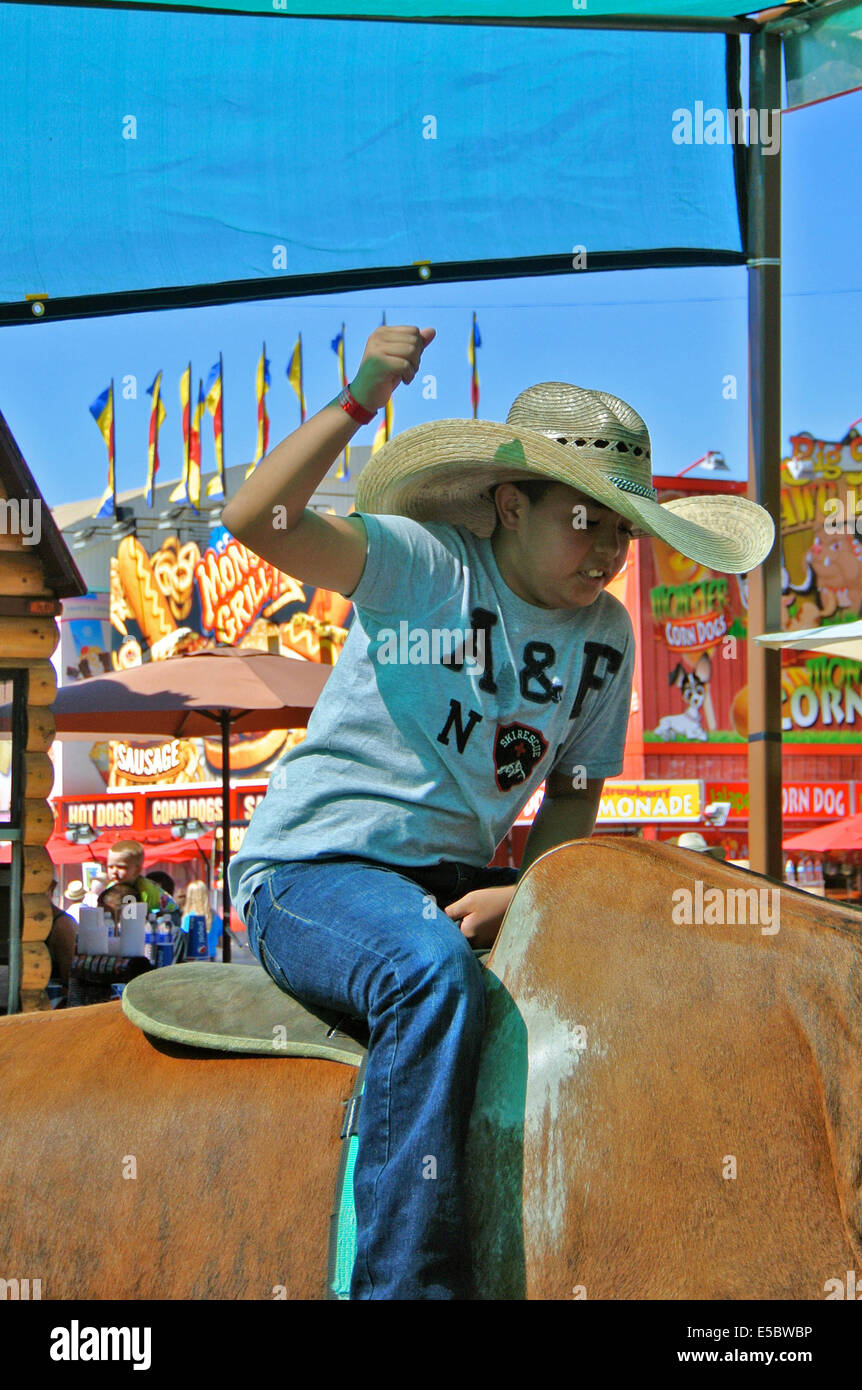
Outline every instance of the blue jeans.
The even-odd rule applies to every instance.
[[[360,1110],[354,1189],[357,1223],[357,1255],[351,1283],[351,1299],[463,1299],[471,1296],[471,1269],[464,1198],[464,1148],[477,1074],[485,1013],[483,974],[466,938],[441,909],[473,888],[515,883],[518,870],[444,864],[428,869],[397,869],[362,859],[343,857],[278,864],[255,892],[247,910],[248,946],[281,989],[311,1005],[337,1009],[367,1021],[370,1035],[365,1090]]]

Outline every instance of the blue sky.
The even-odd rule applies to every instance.
[[[419,381],[398,389],[393,401],[396,431],[432,419],[471,414],[466,348],[474,309],[482,333],[480,417],[503,420],[515,394],[538,380],[560,380],[613,392],[629,401],[648,421],[656,473],[675,474],[711,448],[722,451],[735,478],[746,475],[747,273],[715,269],[586,274],[426,287],[0,328],[0,406],[50,506],[100,494],[105,484],[105,449],[88,407],[114,376],[116,392],[117,490],[145,483],[150,382],[163,369],[163,397],[168,413],[161,435],[162,480],[181,472],[179,377],[191,357],[195,387],[222,350],[225,367],[225,431],[228,466],[251,459],[256,441],[255,369],[264,339],[273,375],[268,400],[272,446],[299,424],[298,403],[284,373],[298,330],[304,338],[306,396],[310,415],[333,397],[340,385],[331,340],[345,321],[348,374],[355,374],[365,342],[385,309],[388,322],[435,326],[438,335],[423,359],[423,371],[436,377],[436,398],[425,399]],[[829,439],[838,438],[862,412],[862,388],[858,368],[862,274],[856,204],[862,181],[862,92],[785,115],[782,132],[783,211],[782,440],[803,428]],[[211,426],[206,423],[203,448],[204,474],[213,470]],[[737,399],[727,399],[723,384],[728,376],[737,377]],[[137,398],[124,400],[122,382],[133,376]],[[371,443],[373,425],[358,433],[355,443]]]

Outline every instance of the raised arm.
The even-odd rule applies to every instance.
[[[359,582],[365,563],[367,545],[364,525],[359,518],[322,517],[306,505],[340,453],[361,426],[339,405],[336,397],[272,450],[223,509],[222,522],[228,530],[262,558],[305,583],[349,595]],[[350,392],[359,404],[374,413],[384,406],[400,382],[410,383],[417,374],[422,353],[435,336],[435,329],[406,326],[382,326],[371,333]]]

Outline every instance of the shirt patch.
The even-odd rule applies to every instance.
[[[547,750],[548,744],[541,732],[522,723],[512,723],[497,726],[494,745],[495,778],[497,789],[507,792],[512,786],[526,781]]]

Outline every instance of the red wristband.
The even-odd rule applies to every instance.
[[[367,424],[374,419],[376,412],[368,410],[355,400],[350,392],[349,387],[345,386],[337,399],[343,410],[355,420],[362,424]]]

